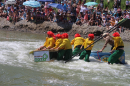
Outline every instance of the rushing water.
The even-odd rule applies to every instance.
[[[82,60],[78,60],[78,57],[76,57],[71,61],[67,63],[62,62],[62,61],[46,62],[34,62],[33,56],[28,54],[30,53],[29,52],[41,46],[45,41],[45,35],[34,34],[30,33],[23,33],[8,31],[2,31],[1,29],[0,34],[0,86],[130,86],[130,52],[129,54],[130,49],[129,42],[124,42],[125,46],[126,62],[129,64],[125,65],[122,65],[118,64],[108,65],[107,63],[98,61],[96,60],[92,57],[90,57],[90,62],[85,62]],[[100,41],[94,45],[93,50],[99,50],[103,47],[104,41]],[[103,51],[109,51],[109,44],[106,49]]]

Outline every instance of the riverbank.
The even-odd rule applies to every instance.
[[[38,23],[37,24],[32,22],[27,22],[26,20],[22,20],[14,24],[8,21],[4,18],[0,18],[0,29],[12,31],[25,32],[40,34],[44,34],[48,31],[50,30],[54,32],[54,33],[61,32],[59,33],[67,32],[70,36],[74,36],[74,34],[79,33],[84,37],[85,37],[90,33],[95,33],[93,34],[97,37],[101,35],[102,33],[106,31],[106,27],[93,26],[89,26],[86,24],[84,24],[80,26],[75,24],[69,23],[58,23],[46,21]],[[123,40],[126,41],[130,41],[130,31],[128,30],[123,30],[125,31],[120,34]]]

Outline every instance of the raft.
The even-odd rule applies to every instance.
[[[109,62],[107,61],[109,57],[111,54],[112,53],[104,52],[92,51],[90,55],[91,56],[98,60],[102,61],[103,62]],[[123,54],[119,59],[122,64],[125,64],[125,51]]]

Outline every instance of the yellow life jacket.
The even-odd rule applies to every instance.
[[[113,37],[114,42],[114,46],[113,50],[116,50],[118,48],[116,47],[123,46],[124,46],[124,44],[121,38],[122,37]]]
[[[86,50],[92,50],[93,46],[95,45],[93,44],[94,42],[93,40],[89,40],[89,38],[85,39],[85,42],[82,45],[84,46],[84,48],[87,48]],[[91,45],[90,47],[87,46]],[[93,44],[92,46],[91,44]],[[88,47],[88,48],[87,47]]]
[[[62,48],[64,48],[64,50],[71,49],[72,49],[72,47],[69,39],[68,38],[64,38],[66,39],[63,39],[63,41],[59,47]]]
[[[71,41],[71,45],[75,44],[74,45],[74,49],[77,47],[75,46],[82,45],[84,43],[85,39],[81,37],[77,37],[75,38]]]
[[[46,48],[50,46],[50,48],[53,48],[55,45],[55,39],[52,37],[49,38],[48,36],[46,39],[46,43],[45,41],[44,45]]]
[[[64,39],[61,38],[57,39],[55,43],[55,48],[54,46],[55,49],[58,48],[63,41],[63,40]]]

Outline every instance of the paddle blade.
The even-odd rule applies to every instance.
[[[29,51],[29,54],[33,54],[34,52],[35,51],[31,51],[30,53]]]
[[[34,50],[28,53],[30,54],[34,54],[35,51],[39,51],[38,50],[39,49]]]

